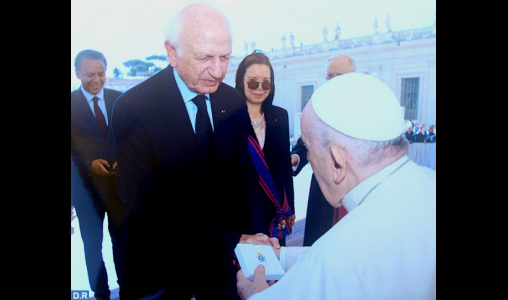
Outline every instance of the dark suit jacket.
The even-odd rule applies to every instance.
[[[316,241],[333,227],[333,225],[335,210],[328,202],[325,198],[314,174],[312,178],[310,190],[307,210],[306,225],[304,239],[304,246],[312,246]],[[300,156],[300,163],[294,175],[296,177],[309,162],[307,156],[308,151],[300,138],[297,144],[293,149],[292,155],[296,154]]]
[[[286,193],[288,202],[294,213],[296,213],[295,208],[295,202],[293,178],[291,162],[290,144],[289,137],[289,119],[287,111],[284,109],[273,105],[264,108],[265,112],[266,128],[266,136],[265,145],[263,151],[274,183],[281,201],[284,199],[284,190]],[[267,196],[263,192],[263,204],[262,217],[258,218],[263,221],[264,230],[262,232],[269,235],[269,227],[271,223],[276,216],[276,210],[274,205]],[[257,139],[253,128],[251,126],[251,136]]]
[[[85,97],[80,89],[71,93],[71,156],[74,160],[75,165],[85,182],[87,188],[95,188],[104,201],[107,199],[108,189],[111,194],[111,185],[115,182],[109,178],[100,176],[90,175],[89,170],[93,161],[97,159],[102,159],[107,160],[110,164],[114,163],[114,149],[111,138],[111,122],[112,110],[114,102],[122,93],[114,90],[104,89],[104,95],[109,123],[108,130],[108,138],[104,138],[103,134],[100,130],[96,119]]]
[[[413,132],[411,131],[412,132],[407,132],[406,130],[405,135],[406,139],[410,142],[410,144],[414,143],[415,137]]]
[[[254,233],[249,226],[251,219],[249,208],[260,205],[261,199],[258,174],[252,162],[248,149],[248,130],[250,122],[245,102],[237,91],[222,83],[216,93],[211,94],[216,144],[216,170],[203,169],[199,145],[171,67],[168,67],[125,93],[115,104],[113,116],[113,130],[122,184],[126,192],[127,206],[124,230],[124,268],[121,299],[132,299],[154,294],[164,288],[167,296],[176,299],[184,299],[190,295],[212,293],[211,299],[236,299],[236,270],[232,263],[235,248],[239,241],[242,233]]]
[[[435,143],[436,141],[436,137],[435,133],[431,132],[433,133],[429,133],[427,136],[425,141],[428,143]]]
[[[426,131],[425,133],[416,133],[414,137],[415,138],[414,141],[416,143],[421,143],[425,142],[425,141],[427,137]]]

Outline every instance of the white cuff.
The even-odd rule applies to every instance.
[[[296,166],[294,168],[293,166],[293,171],[296,172],[301,161],[300,156],[297,154],[292,154],[298,157],[298,162]]]
[[[288,248],[284,247],[281,247],[280,258],[280,262],[282,267],[285,272],[287,272],[286,265],[286,249]]]

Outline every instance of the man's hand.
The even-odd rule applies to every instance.
[[[291,157],[292,163],[292,167],[296,167],[297,166],[299,161],[299,157],[296,155],[292,155]]]
[[[289,224],[292,226],[290,227],[294,227],[294,226],[296,222],[296,214],[295,214],[290,217],[289,218]]]
[[[110,172],[106,169],[110,167],[109,163],[105,160],[101,159],[93,160],[90,170],[93,174],[101,176],[109,177],[117,175],[119,175],[119,172]],[[116,161],[113,165],[113,169],[117,166],[117,162]]]
[[[250,297],[257,293],[259,293],[269,288],[270,286],[266,280],[265,273],[265,268],[263,265],[259,265],[256,269],[254,273],[254,282],[247,278],[245,276],[241,269],[237,274],[237,285],[238,293],[242,300],[246,300]],[[272,285],[275,282],[271,282]]]
[[[240,244],[244,244],[261,245],[271,246],[277,249],[281,248],[279,241],[277,238],[270,238],[266,235],[260,233],[256,235],[242,235],[240,242]]]

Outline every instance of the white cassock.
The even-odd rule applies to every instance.
[[[249,300],[314,299],[380,299],[399,300],[436,299],[436,172],[426,167],[421,167],[410,160],[383,183],[383,179],[407,161],[408,157],[404,157],[367,180],[351,192],[342,202],[350,213],[310,248],[283,248],[280,262],[286,265],[287,273],[280,281],[270,288],[249,298]],[[362,204],[358,205],[371,189],[381,182],[365,200]]]

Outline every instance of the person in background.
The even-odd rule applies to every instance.
[[[413,128],[413,133],[416,134],[418,132],[419,128],[419,123],[418,121],[414,121]]]
[[[114,261],[118,279],[120,285],[121,234],[122,230],[124,206],[117,189],[116,182],[119,172],[111,169],[117,167],[111,133],[111,120],[114,101],[123,93],[113,90],[104,88],[106,77],[107,61],[103,54],[94,50],[83,50],[75,58],[75,71],[77,78],[81,80],[81,86],[78,90],[71,92],[71,156],[86,189],[90,197],[79,197],[71,198],[71,203],[75,208],[85,249],[85,256],[90,286],[95,295],[96,299],[110,299],[110,294],[107,271],[102,257],[103,227],[106,212],[108,216],[109,232],[112,240]],[[73,187],[71,182],[71,195]]]
[[[427,136],[427,132],[425,127],[425,123],[424,125],[423,123],[419,125],[419,128],[415,135],[414,143],[424,143],[426,140]]]
[[[432,125],[428,128],[428,133],[425,142],[428,143],[435,143],[436,141],[435,127],[436,126]]]
[[[237,267],[233,264],[234,250],[239,243],[252,239],[271,246],[268,236],[254,232],[252,209],[262,202],[258,173],[252,161],[248,146],[249,131],[252,127],[245,100],[238,91],[222,82],[226,75],[232,51],[232,37],[228,21],[222,12],[208,4],[196,3],[174,10],[175,14],[167,23],[164,46],[171,65],[128,91],[118,99],[114,107],[113,126],[116,152],[122,175],[119,179],[127,200],[123,241],[123,269],[120,295],[122,300],[141,299],[208,299],[238,299],[236,284]],[[209,273],[212,269],[217,273],[213,276],[197,277],[197,273]]]
[[[268,185],[267,192],[263,194],[263,202],[260,207],[259,218],[262,223],[263,234],[280,239],[280,245],[285,245],[286,234],[289,234],[296,221],[294,197],[293,174],[291,163],[290,144],[287,138],[289,134],[289,116],[286,110],[273,104],[275,93],[274,72],[268,57],[262,53],[256,51],[244,59],[239,65],[236,76],[236,89],[245,97],[252,126],[250,135],[256,143],[255,147],[261,149],[268,168],[266,176],[271,178],[262,178],[265,182],[269,179],[273,181],[275,189],[268,192]],[[279,208],[287,207],[283,214]],[[279,228],[284,229],[288,227],[287,231],[282,232]],[[258,173],[263,174],[263,170]]]
[[[306,299],[436,299],[437,268],[436,249],[437,240],[436,221],[436,172],[426,167],[418,166],[406,156],[409,145],[404,135],[404,121],[398,99],[388,86],[381,81],[366,74],[352,73],[332,79],[316,91],[302,115],[302,138],[308,149],[311,165],[326,198],[333,207],[345,206],[350,213],[311,247],[283,247],[275,251],[287,272],[282,279],[270,287],[266,280],[264,266],[260,265],[255,271],[254,281],[246,278],[241,270],[237,274],[238,288],[241,298],[251,300]]]
[[[309,197],[304,238],[304,246],[311,246],[347,214],[347,211],[343,208],[333,208],[325,199],[315,176],[313,174],[312,178]],[[356,62],[351,57],[344,55],[336,55],[327,59],[326,66],[326,80],[328,81],[336,77],[344,74],[356,72]],[[294,172],[294,176],[298,176],[302,169],[308,164],[307,155],[307,150],[300,138],[292,153],[292,163]]]
[[[407,124],[406,122],[407,131],[405,132],[405,136],[407,140],[408,140],[410,144],[414,143],[415,136],[414,135],[412,124],[413,123],[409,122]]]

